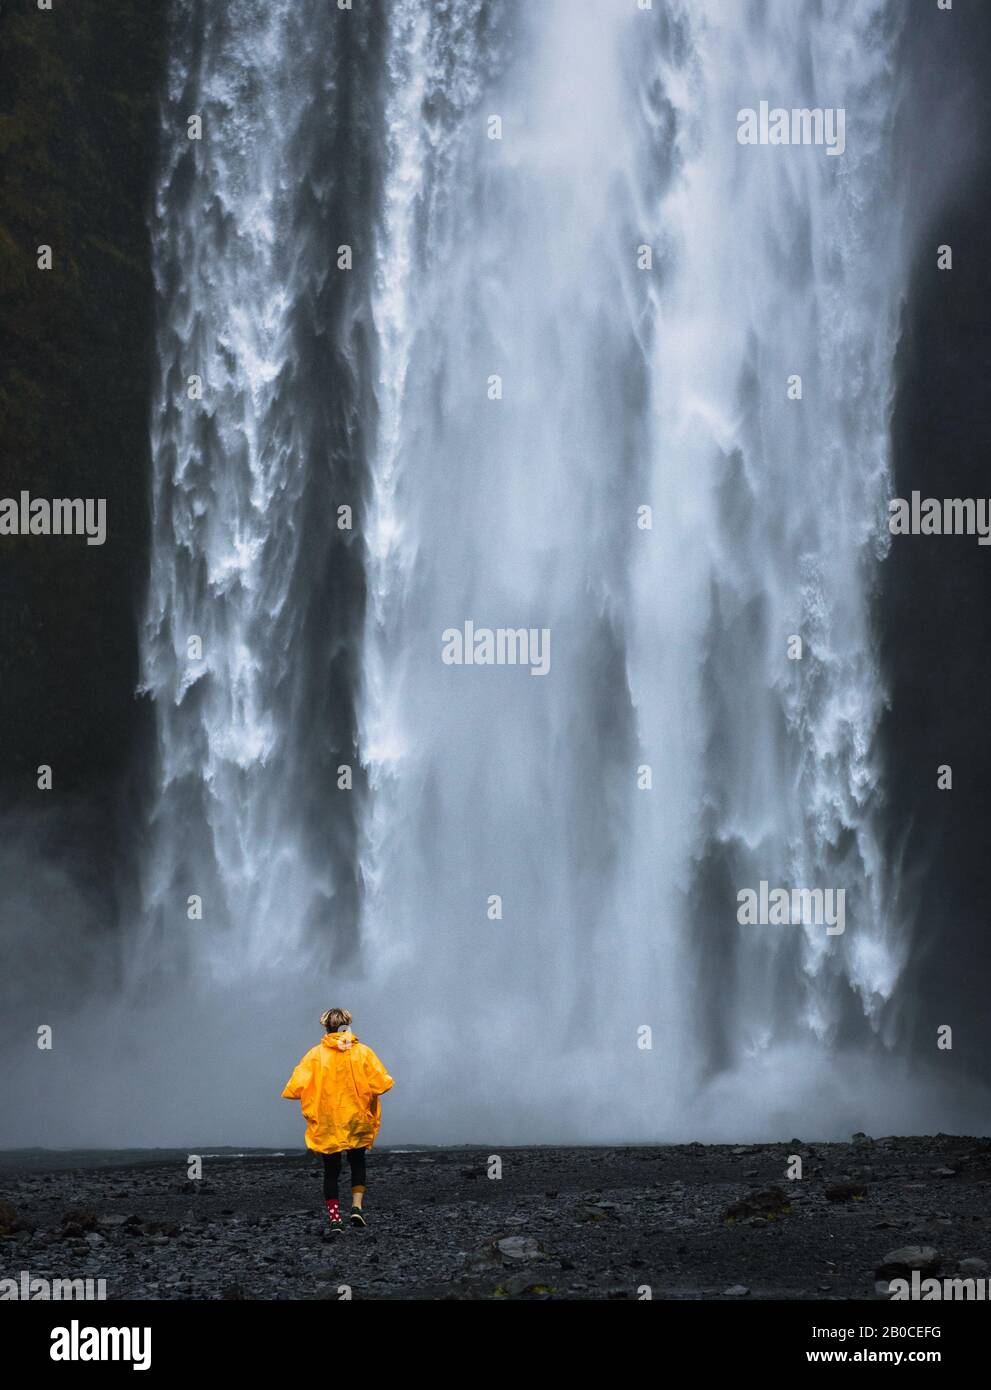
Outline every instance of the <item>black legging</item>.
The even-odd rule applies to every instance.
[[[338,1197],[339,1181],[342,1164],[342,1152],[323,1154],[323,1194],[325,1199]],[[366,1179],[366,1148],[347,1150],[349,1161],[352,1190],[359,1186],[364,1191]]]

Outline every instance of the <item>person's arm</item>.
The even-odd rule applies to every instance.
[[[373,1113],[378,1104],[378,1097],[391,1089],[395,1083],[378,1057],[370,1048],[366,1048],[364,1060],[364,1067],[366,1082],[372,1097],[371,1106]]]
[[[301,1099],[303,1091],[310,1081],[312,1074],[312,1061],[308,1053],[296,1067],[281,1094],[283,1098],[297,1100]]]

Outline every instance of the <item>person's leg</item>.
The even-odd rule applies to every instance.
[[[366,1182],[366,1149],[349,1150],[349,1159],[352,1190],[352,1224],[364,1224],[361,1214]]]
[[[332,1226],[340,1224],[339,1189],[339,1181],[342,1159],[341,1153],[323,1154],[323,1193],[328,1216]]]

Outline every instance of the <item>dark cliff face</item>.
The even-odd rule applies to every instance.
[[[955,1030],[947,1084],[954,1085],[962,1069],[986,1076],[991,1027],[986,998],[991,949],[986,908],[991,888],[991,758],[987,690],[991,661],[991,550],[972,536],[897,536],[882,571],[878,634],[892,703],[884,730],[891,853],[901,857],[900,919],[914,939],[905,987],[913,1044],[919,1055],[937,1064],[948,1057],[936,1050],[937,1028],[947,1023]],[[985,81],[991,58],[991,6],[966,2],[949,11],[917,15],[909,101],[914,109],[905,156],[918,162],[917,206],[928,210],[903,316],[893,431],[893,497],[991,498],[991,408],[988,404],[991,375],[991,263],[986,252],[991,219],[991,94]],[[957,164],[955,192],[937,187],[943,164]],[[952,246],[953,270],[938,270],[938,247]],[[938,768],[952,767],[953,790],[938,789]]]
[[[117,784],[131,751],[138,723],[136,622],[147,564],[148,394],[152,333],[152,292],[146,210],[155,163],[158,99],[164,62],[166,0],[103,0],[39,10],[34,0],[7,0],[0,19],[0,496],[106,498],[108,538],[102,546],[88,546],[83,537],[0,536],[0,781],[7,800],[36,797],[36,767],[52,765],[55,802],[78,791],[97,795]],[[38,269],[38,246],[52,247],[53,269]]]

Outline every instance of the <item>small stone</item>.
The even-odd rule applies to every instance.
[[[731,1222],[754,1217],[767,1220],[786,1215],[790,1210],[789,1199],[781,1188],[773,1188],[753,1193],[726,1208],[723,1213],[723,1220]]]
[[[969,1257],[959,1261],[957,1265],[957,1272],[961,1275],[972,1277],[984,1276],[988,1269],[988,1265],[986,1261],[980,1258],[974,1257]]]
[[[96,1213],[87,1209],[70,1209],[64,1213],[62,1224],[66,1232],[72,1234],[78,1234],[96,1229],[99,1223],[99,1219]]]
[[[749,1295],[750,1289],[746,1286],[739,1284],[735,1284],[723,1290],[724,1296],[731,1297],[743,1297]]]
[[[896,1277],[907,1277],[912,1271],[917,1270],[922,1274],[934,1274],[938,1272],[941,1262],[941,1256],[934,1247],[915,1245],[902,1247],[887,1253],[875,1272],[879,1279],[890,1279]]]
[[[865,1200],[868,1190],[865,1184],[854,1182],[848,1182],[828,1185],[823,1191],[827,1201],[832,1202],[845,1202],[857,1200]]]
[[[540,1251],[536,1240],[528,1236],[509,1236],[496,1241],[497,1250],[507,1259],[515,1261],[521,1261],[536,1258]]]

